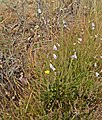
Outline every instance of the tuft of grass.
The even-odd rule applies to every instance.
[[[96,47],[96,42],[94,42],[94,39],[85,39],[89,36],[85,36],[83,43],[78,44],[75,46],[73,46],[72,38],[70,38],[70,35],[68,35],[62,39],[59,40],[60,47],[59,48],[55,42],[57,49],[56,51],[50,49],[50,55],[45,52],[45,54],[40,52],[40,56],[44,61],[41,65],[41,61],[38,65],[40,67],[37,67],[39,71],[38,73],[39,79],[36,81],[39,81],[39,86],[38,84],[40,91],[39,90],[40,98],[39,98],[42,103],[43,109],[43,115],[39,114],[40,119],[50,119],[50,117],[53,119],[61,119],[65,120],[67,119],[71,120],[82,119],[93,119],[93,114],[97,107],[96,103],[97,101],[97,94],[102,85],[99,81],[100,77],[97,78],[95,75],[94,66],[95,60],[94,56],[96,56],[96,52],[95,45]],[[50,63],[53,65],[56,70],[53,71],[52,67],[51,69],[50,67]],[[48,75],[43,72],[47,70],[51,71]],[[56,60],[53,58],[53,54],[57,54],[57,58]],[[72,57],[72,56],[76,50],[76,56],[78,57]],[[94,47],[93,49],[93,45],[94,43]],[[92,42],[91,43],[91,44],[88,43]]]
[[[31,1],[28,2],[25,0],[12,3],[11,1],[4,2],[7,8],[11,10],[10,16],[5,19],[4,16],[0,24],[2,24],[0,38],[0,115],[1,119],[6,120],[12,120],[10,119],[19,120],[78,120],[92,120],[96,119],[94,115],[97,109],[100,104],[99,101],[102,97],[102,47],[102,30],[101,32],[102,24],[101,8],[100,1],[94,0],[90,1],[84,0],[76,1],[59,1],[57,0],[53,1],[47,0],[49,1],[35,1],[35,4]],[[34,10],[34,13],[28,9],[32,3],[32,10]],[[13,14],[17,18],[12,21]],[[13,7],[15,9],[11,12]],[[18,11],[17,8],[21,8]],[[15,20],[16,20],[17,24],[15,24]],[[30,12],[33,14],[28,14]]]

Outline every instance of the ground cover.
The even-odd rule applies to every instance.
[[[45,120],[50,120],[48,119],[57,120],[101,120],[102,116],[102,29],[102,6],[101,1],[97,0],[59,0],[18,0],[17,1],[11,0],[2,0],[0,3],[0,118],[3,120]]]

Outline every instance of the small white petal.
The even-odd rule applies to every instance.
[[[97,67],[97,63],[96,64],[95,62],[94,67]]]
[[[82,42],[78,41],[79,44]]]
[[[13,101],[15,98],[15,96],[13,96],[12,99]]]
[[[74,55],[70,56],[72,57],[70,58],[77,59],[76,51],[75,53],[74,51]]]
[[[56,70],[50,62],[50,67],[54,72]]]
[[[52,70],[55,71],[56,70],[53,66]]]
[[[94,28],[96,27],[92,27],[92,30],[96,29]]]
[[[38,13],[41,14],[41,9],[38,9]]]
[[[78,56],[74,55],[74,58],[77,59],[77,57]]]
[[[57,47],[60,47],[60,44],[59,43],[55,43],[59,46]]]
[[[102,56],[99,57],[102,58]]]
[[[95,27],[95,25],[96,24],[92,23],[92,27]]]
[[[73,45],[76,45],[76,43],[73,43]]]
[[[63,24],[67,24],[66,23],[63,19]]]
[[[78,38],[78,39],[81,43],[82,39],[82,38]]]
[[[64,25],[65,29],[67,26],[65,23]]]
[[[50,68],[54,67],[53,66],[50,62]]]
[[[28,37],[28,42],[31,38],[32,37]]]
[[[66,29],[67,26],[65,20],[63,20],[63,24]]]
[[[54,44],[53,50],[57,50],[56,44],[55,46]]]
[[[99,73],[97,72],[95,74],[97,78],[99,75]]]
[[[54,59],[57,59],[57,55],[55,54],[53,54]]]
[[[76,55],[72,55],[71,58],[76,59],[77,59],[77,56]]]

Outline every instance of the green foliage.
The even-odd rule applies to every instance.
[[[46,114],[50,114],[51,112],[58,115],[56,119],[59,119],[60,114],[62,118],[60,119],[66,120],[64,119],[70,120],[75,119],[81,119],[85,117],[86,115],[86,118],[91,115],[96,106],[95,105],[97,95],[98,87],[100,86],[97,80],[96,82],[93,74],[91,71],[93,67],[94,60],[93,56],[95,56],[95,50],[92,46],[92,44],[88,44],[88,48],[86,43],[85,47],[84,45],[82,49],[82,47],[72,47],[72,43],[68,41],[70,41],[70,40],[65,38],[65,40],[62,44],[62,38],[60,41],[61,42],[60,45],[61,45],[58,50],[54,52],[55,53],[59,56],[58,57],[55,61],[51,56],[47,58],[48,57],[45,57],[45,62],[47,62],[44,67],[46,68],[42,69],[41,70],[41,74],[43,72],[41,75],[42,83],[40,83],[42,87],[44,84],[44,88],[40,90],[41,100],[43,102],[43,106],[46,113]],[[56,70],[57,71],[50,70],[50,73],[46,75],[44,74],[44,69],[50,69],[49,67],[50,61],[55,66]],[[76,49],[77,53],[77,59],[74,59],[70,57],[73,53],[73,49]],[[67,45],[64,47],[63,45],[66,41]],[[93,108],[89,107],[93,104],[94,104],[94,107]],[[86,41],[84,42],[89,42],[90,40],[90,39]],[[54,50],[50,51],[49,52],[53,53],[53,51]],[[43,52],[43,56],[48,56],[46,55],[45,55]],[[61,111],[59,112],[57,114],[57,111]],[[98,85],[96,88],[96,84]],[[69,36],[66,37],[69,38]],[[90,52],[89,50],[90,48]]]

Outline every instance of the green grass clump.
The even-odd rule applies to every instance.
[[[53,50],[53,46],[52,45],[52,49],[49,54],[45,53],[40,54],[41,58],[43,59],[43,63],[39,63],[38,67],[39,71],[39,76],[37,81],[39,82],[39,97],[40,97],[38,101],[40,100],[42,104],[43,113],[39,115],[38,119],[50,119],[50,117],[53,119],[73,120],[86,119],[91,119],[93,118],[93,114],[96,109],[97,105],[96,106],[97,98],[97,92],[100,88],[100,84],[99,79],[101,79],[101,77],[96,77],[95,74],[94,68],[95,58],[94,58],[96,51],[95,47],[93,49],[93,43],[96,47],[96,44],[93,39],[87,39],[87,35],[83,42],[84,43],[77,44],[74,47],[72,40],[74,38],[70,38],[70,35],[66,35],[68,36],[58,41],[60,45],[59,48],[55,42],[54,46],[55,44],[57,48],[57,50]],[[53,54],[57,54],[57,59],[53,59]],[[51,63],[56,70],[53,71],[53,68],[49,68]],[[76,51],[76,56],[74,59],[72,56]],[[47,69],[50,73],[44,73]],[[87,43],[91,42],[91,44],[86,45],[88,44]],[[43,64],[43,68],[42,65],[42,64]]]

